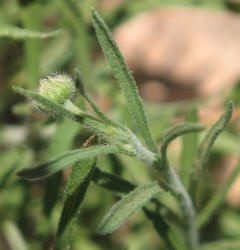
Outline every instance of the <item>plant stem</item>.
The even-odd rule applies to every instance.
[[[183,217],[184,215],[185,226],[187,233],[186,242],[189,247],[189,249],[193,250],[198,248],[199,243],[199,237],[196,222],[196,215],[194,207],[191,199],[188,193],[184,187],[182,183],[172,167],[167,164],[168,168],[161,168],[162,163],[159,156],[149,151],[144,147],[140,144],[138,144],[138,151],[141,152],[141,155],[136,154],[136,157],[141,160],[143,160],[149,165],[157,169],[162,175],[164,179],[164,183],[169,187],[175,197],[178,199],[180,207],[182,211]],[[154,179],[158,179],[157,174]],[[136,145],[135,146],[137,149]]]
[[[199,237],[197,228],[196,223],[196,215],[191,198],[173,169],[173,168],[169,167],[168,169],[164,170],[164,176],[166,180],[172,189],[173,194],[174,194],[179,201],[179,204],[181,208],[184,218],[186,228],[187,232],[187,243],[190,249],[195,249],[198,247],[199,241]]]

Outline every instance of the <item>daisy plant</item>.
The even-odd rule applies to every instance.
[[[76,70],[73,78],[64,74],[56,74],[41,80],[39,88],[37,92],[14,86],[15,91],[35,101],[37,109],[48,116],[69,118],[92,132],[93,136],[81,148],[66,152],[34,167],[23,169],[16,174],[20,177],[32,181],[46,178],[72,165],[65,190],[63,202],[63,207],[56,236],[55,249],[67,249],[71,244],[72,229],[81,204],[91,181],[104,188],[116,193],[121,199],[109,210],[99,223],[95,233],[102,234],[111,233],[120,227],[132,216],[140,210],[144,212],[146,216],[153,224],[156,230],[165,242],[168,249],[197,249],[199,245],[199,227],[209,219],[217,206],[223,199],[223,195],[218,195],[210,204],[210,208],[201,212],[198,219],[193,204],[198,187],[198,181],[207,162],[210,150],[217,137],[226,126],[232,116],[233,104],[230,100],[226,106],[226,111],[207,133],[199,147],[195,162],[192,167],[188,169],[187,173],[189,181],[188,189],[192,191],[191,195],[186,189],[167,156],[168,146],[173,140],[182,135],[199,132],[205,129],[204,125],[188,122],[175,125],[164,134],[160,147],[156,144],[150,130],[146,113],[134,79],[109,29],[97,11],[93,9],[92,14],[92,19],[97,38],[107,61],[110,66],[117,83],[121,89],[132,117],[135,122],[138,131],[137,135],[130,129],[107,116],[88,95],[80,72]],[[132,183],[116,175],[104,171],[98,168],[97,160],[99,156],[109,154],[122,154],[139,159],[144,162],[150,173],[152,181],[148,183]],[[179,206],[181,213],[179,214],[173,212],[161,202],[161,196],[166,192],[173,196]],[[90,105],[95,112],[95,116],[91,115],[74,104],[73,98],[77,91]],[[93,143],[95,137],[101,138],[101,143]],[[166,208],[167,212],[162,213],[161,206]]]

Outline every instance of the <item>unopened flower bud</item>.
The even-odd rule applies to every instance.
[[[42,96],[48,99],[49,100],[61,105],[75,113],[81,113],[82,111],[78,109],[75,105],[71,103],[71,100],[75,93],[75,86],[73,81],[72,78],[67,75],[63,74],[58,74],[51,76],[50,76],[45,79],[40,80],[39,93]],[[47,106],[42,104],[38,104],[38,109],[42,112],[48,115],[55,115],[58,113]]]
[[[72,79],[68,76],[64,74],[59,74],[61,75],[56,75],[40,80],[39,94],[44,97],[59,104],[64,104],[66,101],[71,99],[74,95],[75,91],[75,87]]]

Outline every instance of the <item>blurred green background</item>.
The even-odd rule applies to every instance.
[[[0,233],[0,250],[52,249],[61,211],[64,188],[69,170],[48,179],[32,183],[20,179],[14,174],[21,168],[28,167],[68,150],[80,147],[90,135],[86,129],[71,121],[48,118],[36,111],[34,105],[12,91],[12,86],[17,85],[36,91],[40,79],[57,72],[65,72],[71,75],[76,67],[80,68],[84,76],[87,90],[105,112],[115,119],[135,130],[123,98],[115,83],[97,42],[91,22],[91,6],[96,7],[115,35],[135,77],[144,100],[154,137],[159,144],[165,130],[172,124],[186,120],[189,114],[198,108],[199,121],[210,126],[216,121],[222,112],[225,101],[230,98],[235,102],[235,113],[231,124],[218,140],[214,147],[202,185],[198,211],[225,181],[234,167],[240,151],[239,136],[239,119],[240,88],[238,82],[240,71],[234,55],[239,55],[240,37],[236,31],[240,26],[239,5],[238,1],[205,0],[184,0],[180,1],[168,0],[118,0],[54,0],[50,1],[18,0],[0,0]],[[100,219],[106,211],[117,199],[111,192],[104,190],[92,183],[83,202],[74,232],[73,249],[95,250],[106,249],[119,249],[144,250],[166,249],[162,239],[158,236],[152,225],[141,212],[120,229],[111,235],[97,236],[94,231]],[[224,202],[215,213],[213,218],[201,230],[201,242],[238,240],[240,236],[240,179],[237,179]],[[118,154],[99,158],[98,166],[102,169],[119,175],[137,184],[149,181],[147,170],[141,162]],[[44,39],[44,36],[39,38],[15,37],[3,32],[5,25],[10,25],[34,31],[45,32],[62,29],[58,35]],[[181,139],[171,145],[170,158],[179,169],[184,163],[184,152]],[[156,28],[148,40],[148,22]],[[77,95],[75,102],[84,107],[83,100]],[[205,249],[224,249],[224,243],[220,242],[218,248]],[[212,47],[217,48],[212,55],[202,51],[213,51]],[[171,204],[168,196],[165,201]],[[183,51],[181,46],[188,48]],[[227,32],[228,40],[223,30]],[[207,30],[208,25],[213,29]],[[215,43],[208,42],[215,39]],[[233,249],[240,249],[238,245]]]

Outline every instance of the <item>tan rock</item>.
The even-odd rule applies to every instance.
[[[169,85],[180,86],[184,89],[189,91],[190,97],[203,97],[208,96],[223,88],[230,88],[240,77],[240,62],[239,58],[240,52],[240,18],[238,15],[226,12],[220,12],[201,9],[163,8],[159,8],[137,16],[119,27],[114,31],[114,35],[126,59],[128,64],[140,82],[142,78],[152,80],[159,80],[165,82]]]

